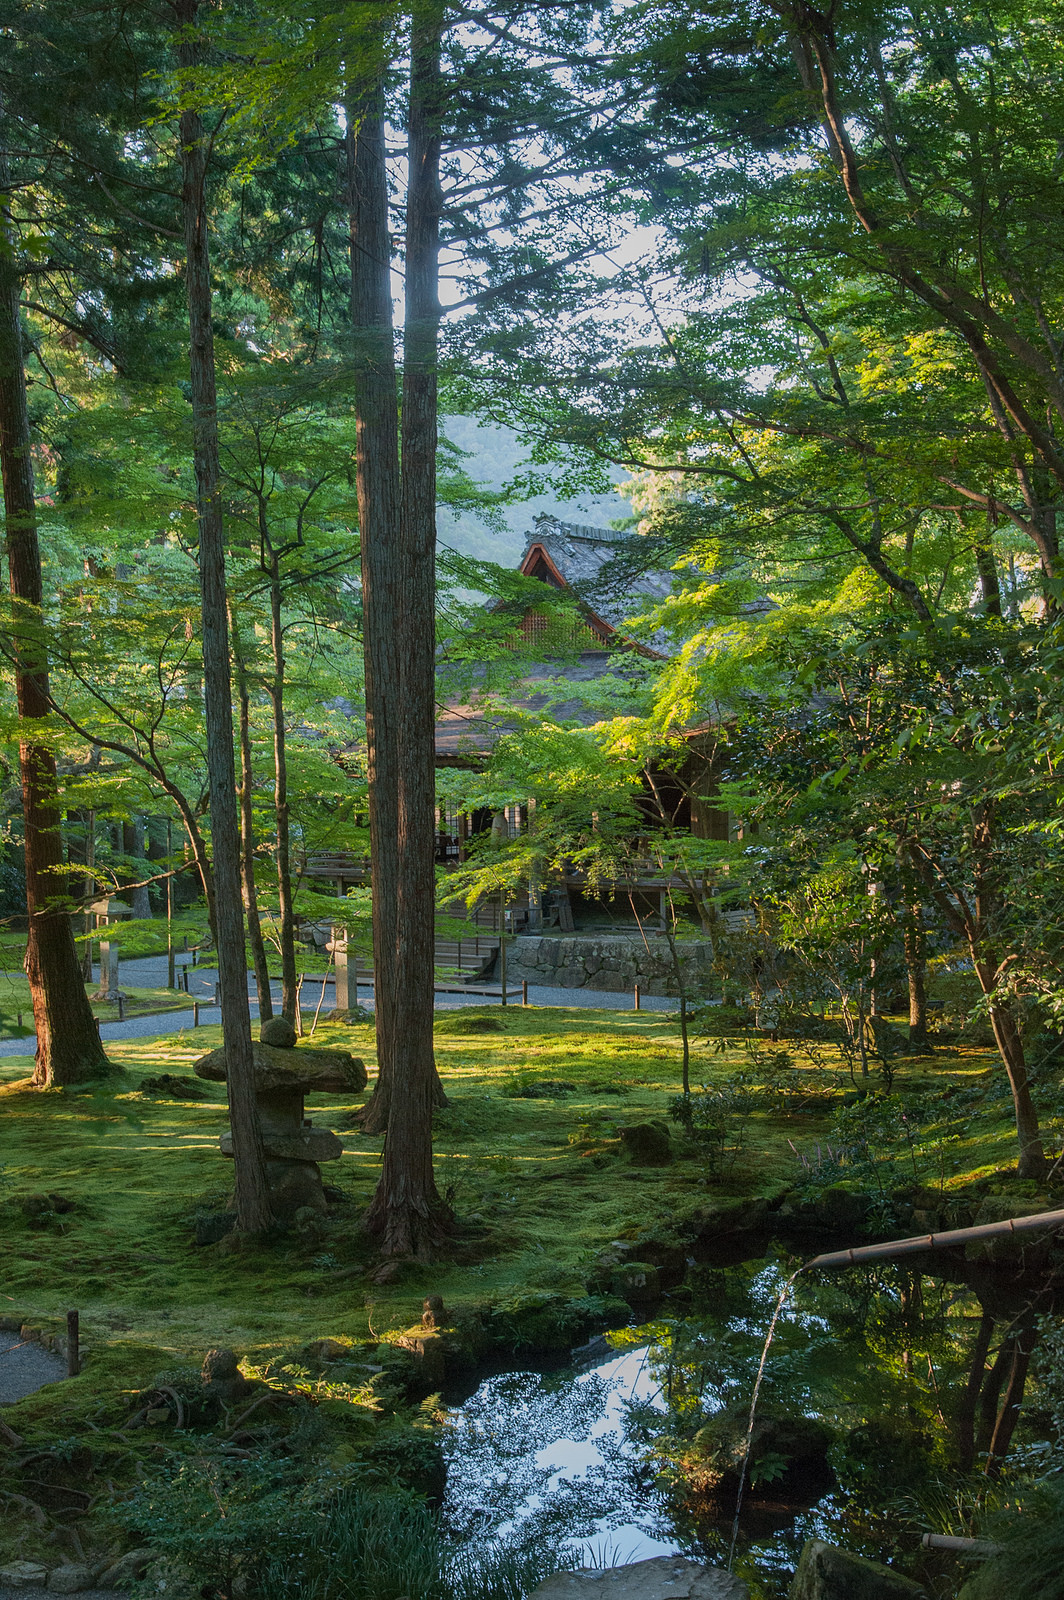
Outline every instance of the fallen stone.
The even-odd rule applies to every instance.
[[[99,1576],[98,1583],[100,1588],[120,1588],[129,1586],[143,1575],[155,1552],[148,1548],[136,1548],[120,1557],[114,1562]]]
[[[252,1042],[255,1092],[283,1090],[306,1094],[319,1093],[343,1094],[363,1090],[367,1082],[367,1073],[362,1061],[343,1051],[324,1051],[305,1048],[278,1048],[259,1042]],[[197,1077],[224,1082],[226,1078],[225,1047],[214,1050],[196,1061],[194,1069]]]
[[[550,1576],[532,1592],[528,1600],[747,1600],[750,1591],[742,1580],[722,1569],[709,1568],[680,1556],[666,1556],[618,1567],[562,1572]]]
[[[45,1584],[48,1576],[47,1566],[27,1561],[16,1561],[0,1568],[0,1584],[5,1584],[11,1587],[19,1588]]]
[[[92,1588],[94,1579],[94,1569],[88,1565],[71,1563],[54,1568],[49,1575],[47,1585],[50,1591],[58,1593],[73,1593]]]
[[[926,1592],[920,1585],[885,1566],[817,1540],[808,1540],[804,1546],[795,1575],[788,1592],[788,1600],[927,1600]]]

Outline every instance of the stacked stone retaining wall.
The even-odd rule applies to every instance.
[[[515,938],[507,947],[507,986],[527,980],[529,984],[620,993],[631,990],[636,983],[646,995],[669,996],[679,993],[667,940],[648,933],[646,943],[638,936],[620,935],[586,936],[526,935]],[[682,963],[689,994],[708,994],[713,988],[710,944],[702,941],[677,941],[677,953]]]

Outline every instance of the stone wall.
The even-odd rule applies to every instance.
[[[576,935],[523,935],[512,940],[507,946],[507,986],[526,980],[531,984],[612,992],[630,992],[637,982],[646,995],[674,995],[678,993],[667,941],[659,935],[648,934],[646,943],[637,935],[616,934],[591,937]],[[708,993],[713,988],[710,945],[701,941],[677,941],[677,951],[682,961],[689,994]]]

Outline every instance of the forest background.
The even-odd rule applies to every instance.
[[[389,1250],[429,1249],[449,1223],[431,1173],[431,817],[437,799],[467,812],[535,801],[535,828],[460,880],[472,899],[579,863],[593,884],[617,874],[645,820],[648,773],[682,766],[693,728],[711,741],[714,795],[742,825],[732,841],[703,841],[660,827],[656,850],[691,886],[682,912],[716,942],[722,976],[762,990],[768,950],[788,951],[818,1004],[856,1005],[858,1036],[887,988],[905,986],[912,1029],[925,1030],[928,961],[970,975],[991,1028],[1015,1108],[1021,1176],[1050,1168],[1038,1101],[1059,1075],[1061,995],[1059,505],[1064,486],[1059,151],[1064,122],[1058,8],[756,5],[707,5],[680,24],[667,6],[214,8],[183,0],[173,6],[10,6],[3,35],[0,419],[9,572],[7,762],[22,791],[28,949],[41,1087],[108,1070],[81,989],[70,911],[117,887],[157,910],[170,873],[193,869],[220,956],[241,1214],[250,1227],[268,1214],[253,1112],[238,1062],[250,1052],[244,937],[261,983],[264,919],[279,945],[287,1014],[294,1008],[296,919],[321,911],[297,864],[317,848],[372,855],[381,1079],[369,1118],[390,1129],[377,1221]],[[500,530],[516,496],[606,494],[624,474],[634,509],[602,589],[625,595],[639,570],[673,569],[674,595],[630,624],[631,638],[665,647],[624,661],[594,689],[592,726],[513,709],[531,662],[520,623],[529,605],[560,605],[500,562],[435,549],[437,504]],[[483,768],[432,774],[435,699],[459,696],[507,711],[514,725]],[[528,460],[500,492],[438,430],[438,411],[514,429]],[[728,945],[722,911],[750,908],[758,939]]]

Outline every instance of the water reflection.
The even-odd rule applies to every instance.
[[[646,1452],[627,1437],[626,1426],[632,1404],[663,1415],[667,1407],[644,1348],[628,1350],[580,1374],[508,1373],[486,1379],[464,1407],[452,1413],[444,1442],[449,1471],[444,1514],[449,1533],[460,1542],[510,1540],[523,1547],[548,1540],[556,1547],[574,1548],[583,1564],[618,1564],[677,1552],[684,1544],[668,1526],[667,1511]]]

